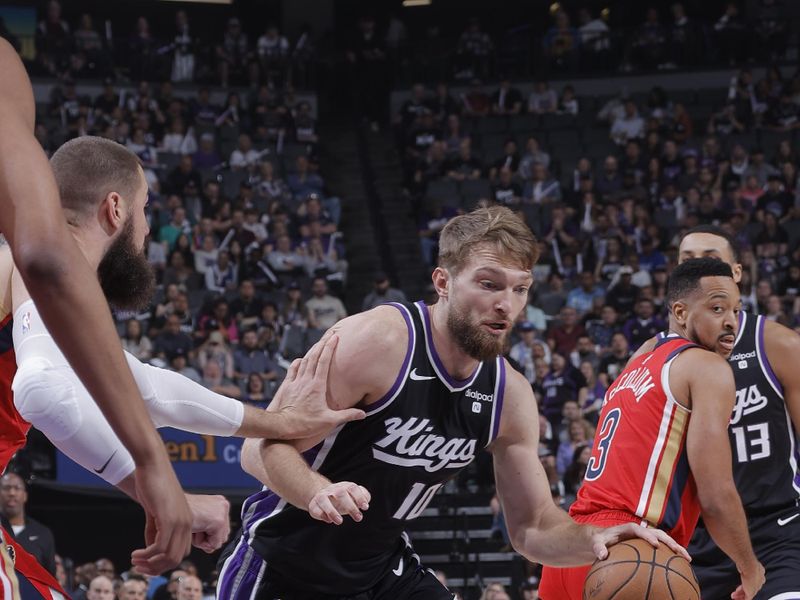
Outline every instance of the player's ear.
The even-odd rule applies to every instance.
[[[682,326],[686,324],[688,313],[687,309],[688,305],[682,301],[680,300],[674,302],[671,308],[671,314],[678,324]]]
[[[732,271],[734,282],[738,284],[741,281],[743,268],[741,263],[734,263],[732,267]]]
[[[451,277],[449,272],[445,269],[441,267],[437,267],[433,272],[432,277],[432,281],[436,292],[439,297],[447,298],[449,291],[450,279]]]
[[[121,196],[116,192],[109,192],[102,202],[101,207],[101,211],[111,232],[115,231],[121,227],[125,222],[126,208]]]

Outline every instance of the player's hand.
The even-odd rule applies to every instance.
[[[626,539],[639,538],[643,539],[656,548],[662,543],[666,544],[672,551],[691,561],[689,553],[665,532],[655,528],[646,528],[637,524],[632,523],[608,528],[597,528],[592,535],[592,548],[595,555],[598,559],[603,560],[608,557],[608,547]]]
[[[756,567],[752,569],[745,574],[740,572],[742,583],[731,595],[732,600],[752,600],[765,583],[765,570],[763,566],[760,562],[756,562]]]
[[[333,410],[328,406],[326,397],[328,373],[338,339],[334,333],[329,332],[311,348],[304,358],[295,360],[292,364],[283,383],[276,394],[269,408],[278,418],[274,439],[302,439],[326,434],[343,423],[364,418],[365,414],[362,410],[356,409]]]
[[[211,553],[220,548],[227,540],[230,534],[230,523],[229,516],[230,506],[228,501],[222,495],[199,495],[185,494],[192,514],[192,545],[207,553]]]
[[[349,515],[355,522],[360,522],[363,518],[362,512],[368,509],[371,496],[367,489],[357,484],[350,482],[340,482],[331,484],[319,491],[309,502],[308,511],[313,518],[330,524],[340,525],[343,521],[343,515]]]
[[[191,547],[191,525],[192,519],[188,504],[170,464],[164,456],[163,461],[138,466],[135,472],[136,495],[146,514],[145,539],[146,548],[133,551],[131,562],[143,573],[150,575],[157,575],[176,566],[189,552]]]

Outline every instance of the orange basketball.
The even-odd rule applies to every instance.
[[[634,539],[621,542],[609,548],[609,555],[604,561],[595,561],[584,582],[583,600],[700,600],[700,592],[699,585],[688,561],[674,552],[662,543],[656,549],[643,539]]]

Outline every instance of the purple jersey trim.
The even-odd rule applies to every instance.
[[[496,407],[494,412],[493,419],[490,441],[492,441],[496,439],[499,433],[504,398],[505,382],[506,378],[505,361],[502,357],[498,357],[497,390],[495,396]]]
[[[408,375],[408,368],[412,359],[415,346],[415,329],[407,309],[403,305],[392,302],[385,305],[392,306],[398,309],[405,321],[409,335],[406,354],[403,363],[393,384],[389,391],[381,398],[376,402],[364,408],[366,414],[371,414],[379,410],[388,402],[394,398],[404,383]]]
[[[779,380],[772,369],[764,344],[764,333],[766,320],[763,316],[759,316],[757,323],[757,342],[758,352],[762,365],[762,369],[765,375],[770,381],[777,392],[783,397],[783,389]]]
[[[441,360],[432,339],[432,331],[429,312],[427,305],[423,302],[419,300],[416,304],[422,316],[424,322],[425,336],[428,350],[437,372],[454,391],[465,388],[472,384],[480,370],[482,363],[478,363],[475,369],[471,375],[465,379],[461,380],[455,379],[448,373]]]

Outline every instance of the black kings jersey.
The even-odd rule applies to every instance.
[[[739,331],[729,361],[734,374],[736,389],[736,399],[729,430],[732,451],[734,480],[744,507],[749,516],[769,513],[795,503],[800,497],[800,479],[798,475],[798,457],[794,429],[784,400],[782,386],[772,370],[765,352],[764,339],[765,317],[741,311]]]
[[[433,345],[428,307],[421,302],[414,304],[391,303],[406,320],[409,335],[406,357],[391,389],[382,399],[365,408],[367,419],[340,427],[314,448],[304,454],[312,468],[334,482],[351,481],[367,487],[373,499],[360,524],[346,517],[342,526],[329,525],[313,519],[304,511],[293,507],[266,488],[249,498],[242,507],[243,543],[249,543],[266,562],[266,579],[279,581],[292,590],[349,596],[372,588],[394,566],[390,560],[401,544],[406,522],[419,516],[439,488],[465,466],[497,436],[503,400],[506,367],[503,359],[480,363],[470,377],[460,382],[448,376]]]

